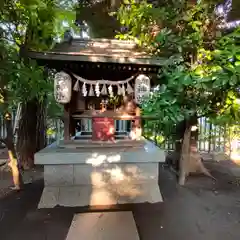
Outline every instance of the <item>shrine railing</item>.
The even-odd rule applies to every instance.
[[[125,132],[129,130],[129,127],[127,121],[121,120],[116,120],[114,121],[115,131],[120,132]],[[92,123],[91,119],[83,119],[86,120],[82,123],[83,124],[79,126],[79,129],[82,133],[82,131],[91,132],[92,130]]]

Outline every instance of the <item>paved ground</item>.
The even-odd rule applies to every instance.
[[[160,174],[159,181],[161,190],[164,199],[164,203],[150,204],[139,204],[119,206],[109,206],[109,211],[132,211],[138,229],[139,235],[141,240],[202,240],[240,240],[240,188],[234,184],[234,178],[228,174],[216,171],[213,167],[213,175],[219,180],[215,182],[205,177],[192,177],[184,188],[177,186],[175,178],[172,173],[160,166],[159,172]],[[7,191],[0,198],[0,239],[3,240],[65,240],[74,214],[82,212],[97,211],[96,209],[80,208],[67,208],[57,207],[53,209],[47,209],[37,210],[37,205],[43,188],[43,184],[42,180],[36,180],[31,184],[27,185],[24,191],[17,193]]]

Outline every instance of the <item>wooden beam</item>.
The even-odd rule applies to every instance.
[[[70,140],[70,108],[69,104],[65,104],[64,107],[64,140]]]
[[[148,115],[150,116],[137,116],[125,115],[111,114],[93,115],[92,116],[87,114],[75,114],[71,116],[75,119],[84,119],[101,118],[112,118],[116,120],[135,120],[139,119],[154,120],[160,120],[158,116]]]
[[[120,57],[117,55],[112,55],[106,56],[108,55],[92,54],[87,55],[79,54],[71,54],[67,52],[45,52],[29,51],[28,53],[27,51],[27,56],[33,59],[49,61],[68,61],[77,62],[98,63],[110,63],[125,64],[140,65],[157,66],[161,67],[159,66],[165,65],[166,59],[164,58],[158,57],[158,58],[150,56],[134,57],[124,56]]]

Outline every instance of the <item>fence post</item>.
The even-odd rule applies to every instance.
[[[212,152],[211,151],[212,139],[212,123],[210,123],[209,128],[208,144],[208,153]],[[205,123],[205,127],[206,129],[206,125]]]

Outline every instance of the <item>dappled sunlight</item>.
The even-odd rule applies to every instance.
[[[91,182],[93,186],[99,188],[100,186],[100,188],[105,186],[106,184],[106,182],[104,180],[101,172],[99,172],[95,171],[91,173]]]
[[[87,165],[88,164],[91,164],[93,166],[99,166],[105,163],[110,163],[119,162],[121,160],[121,156],[118,154],[108,156],[104,154],[93,153],[91,157],[86,160]]]
[[[231,156],[231,160],[236,164],[240,166],[240,153],[232,153]]]
[[[120,167],[116,166],[115,168],[105,170],[105,172],[109,174],[112,182],[116,183],[120,183],[119,182],[124,180],[125,178],[125,176]]]
[[[107,160],[109,163],[119,162],[121,159],[121,157],[118,153],[117,155],[113,155],[108,157]]]
[[[139,184],[137,184],[137,181],[126,176],[124,172],[118,167],[112,169],[108,169],[101,175],[100,173],[94,172],[91,174],[92,184],[93,186],[89,204],[90,206],[105,205],[113,205],[119,203],[124,203],[125,200],[126,204],[129,200],[133,200],[137,198],[146,194],[146,191],[141,188],[143,187]],[[108,175],[107,177],[106,172]]]
[[[108,205],[113,205],[117,203],[117,201],[113,195],[112,195],[110,191],[109,191],[104,188],[94,188],[93,190],[92,188],[92,192],[90,197],[89,204],[91,206]]]
[[[130,164],[122,165],[109,165],[99,169],[96,169],[91,173],[92,191],[90,199],[90,205],[110,205],[120,203],[127,203],[136,201],[143,197],[147,195],[148,187],[145,186],[148,181],[145,180],[155,180],[154,176],[145,173],[144,170],[135,165]]]

